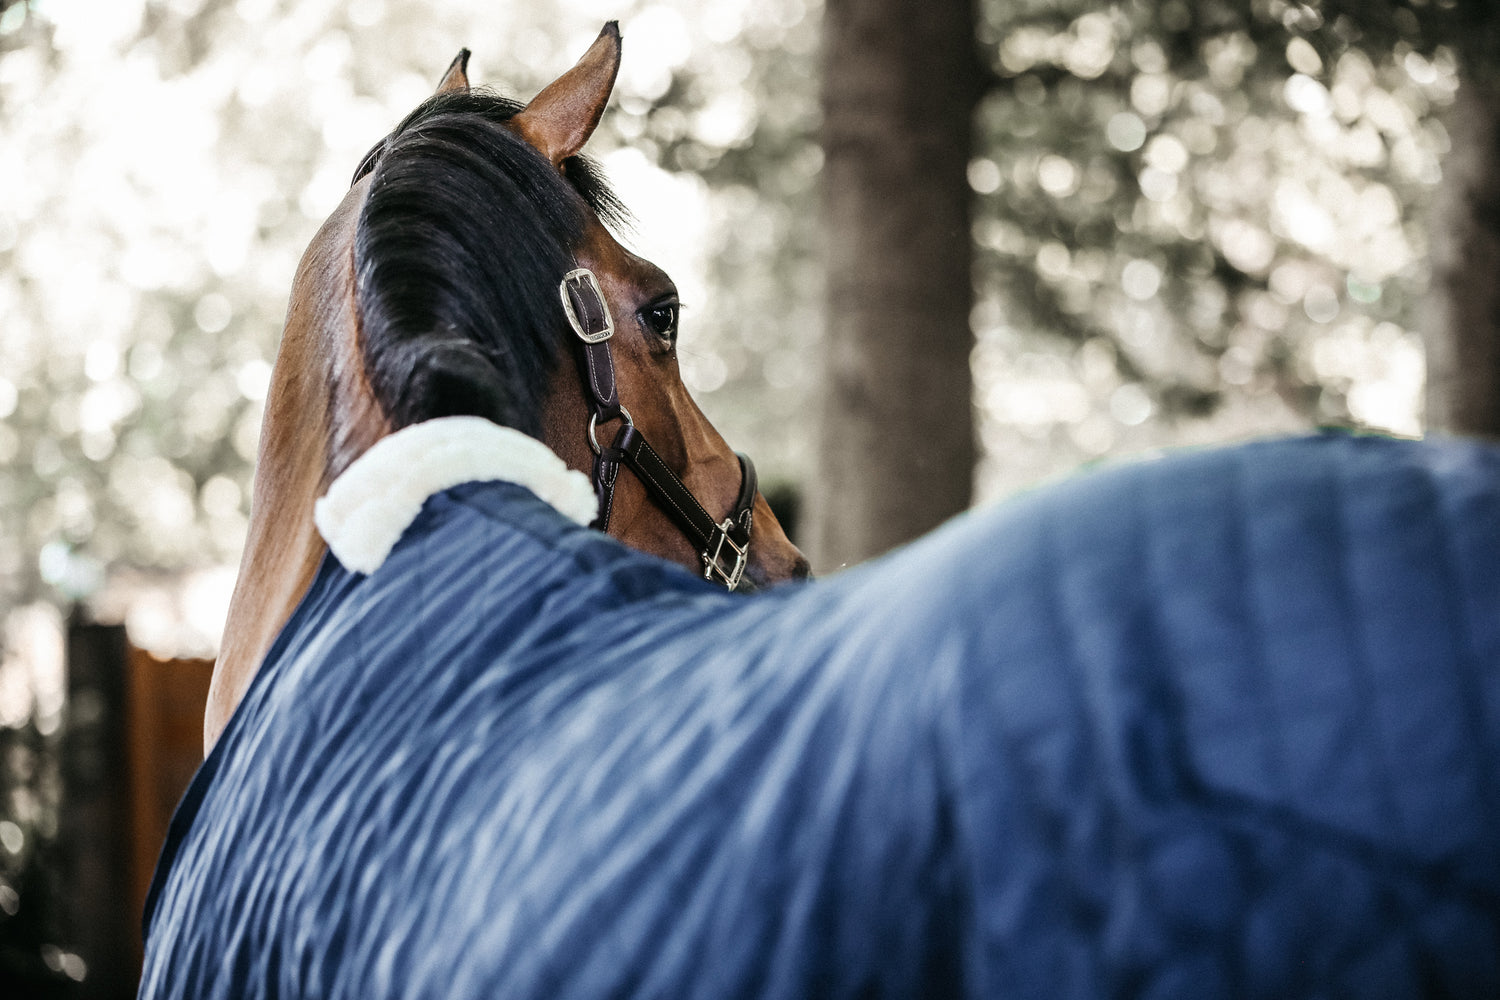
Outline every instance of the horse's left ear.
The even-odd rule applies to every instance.
[[[620,62],[621,40],[617,21],[610,21],[604,27],[599,36],[575,66],[541,91],[526,108],[514,116],[510,124],[526,141],[557,165],[580,150],[599,123],[616,79]]]
[[[453,60],[445,73],[436,90],[434,95],[458,92],[467,94],[470,90],[470,85],[466,71],[471,52],[467,48],[463,48]]]

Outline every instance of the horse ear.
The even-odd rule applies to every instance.
[[[599,123],[616,79],[620,62],[621,40],[617,21],[609,21],[596,40],[573,68],[543,89],[526,108],[513,117],[512,126],[526,141],[557,165],[580,150]]]
[[[467,75],[467,66],[470,56],[470,51],[466,48],[462,48],[450,64],[436,90],[435,95],[457,92],[462,93],[469,93],[470,85]]]

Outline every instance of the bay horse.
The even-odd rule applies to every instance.
[[[305,268],[353,288],[341,298],[299,301],[308,335],[354,337],[343,352],[282,354],[270,449],[302,497],[283,565],[298,584],[260,592],[272,602],[301,598],[223,708],[236,706],[175,814],[148,899],[142,998],[782,998],[1497,997],[1500,978],[1500,446],[1458,440],[1406,441],[1330,433],[1181,453],[1076,477],[959,518],[903,550],[820,581],[738,596],[727,589],[743,536],[726,514],[729,560],[704,560],[695,540],[673,563],[585,526],[607,507],[610,464],[654,478],[644,432],[718,515],[741,507],[753,476],[723,447],[700,475],[660,419],[647,423],[674,317],[668,285],[591,228],[608,203],[572,151],[597,118],[598,86],[566,115],[565,143],[537,137],[527,112],[460,93],[441,95],[372,153],[356,197]],[[487,290],[535,279],[534,295],[426,319],[433,232],[467,232]],[[579,442],[610,399],[598,346],[616,340],[633,420],[617,417],[614,444]],[[504,317],[508,336],[534,334],[539,350],[494,350],[468,332],[468,316]],[[612,76],[619,42],[608,28],[573,83]],[[326,400],[310,414],[333,444],[298,435],[295,399]],[[454,176],[491,176],[493,201]],[[491,243],[519,247],[514,258],[486,258]]]
[[[327,548],[314,523],[314,503],[355,459],[394,430],[439,416],[474,414],[540,439],[571,468],[610,478],[600,524],[626,544],[703,572],[707,545],[749,543],[730,587],[806,577],[809,567],[754,486],[753,468],[729,448],[682,384],[675,355],[679,306],[674,285],[659,268],[622,248],[605,224],[622,221],[623,211],[590,162],[578,155],[602,116],[619,67],[621,35],[612,21],[577,64],[524,107],[470,90],[467,49],[454,59],[432,98],[374,148],[357,169],[351,190],[312,241],[297,271],[265,409],[247,539],[215,669],[205,719],[205,749],[213,745],[278,631],[304,593]],[[592,306],[618,324],[607,341],[571,350],[568,322]],[[434,199],[436,164],[459,163],[466,189]],[[600,449],[595,424],[622,424],[614,449]],[[705,538],[725,517],[733,511],[747,529]],[[565,271],[588,271],[561,300],[556,289]],[[638,474],[625,475],[598,461],[601,450]]]

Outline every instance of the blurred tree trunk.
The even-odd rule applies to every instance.
[[[1464,75],[1447,123],[1452,146],[1443,163],[1444,175],[1431,226],[1432,289],[1426,335],[1428,365],[1427,426],[1432,429],[1500,438],[1500,77],[1494,74],[1478,77]]]
[[[827,0],[824,13],[823,90],[824,199],[827,234],[827,318],[822,358],[824,385],[818,481],[809,498],[809,547],[814,566],[825,571],[878,554],[931,528],[970,503],[975,455],[970,377],[972,282],[968,166],[972,141],[972,114],[982,85],[975,39],[976,12],[973,0]]]

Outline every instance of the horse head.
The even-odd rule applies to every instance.
[[[402,427],[444,415],[476,415],[540,438],[572,468],[598,476],[601,456],[611,476],[605,527],[620,541],[703,573],[705,554],[643,478],[610,468],[650,439],[649,456],[729,535],[733,515],[755,525],[741,567],[759,585],[807,575],[807,562],[787,538],[740,460],[700,410],[680,380],[676,353],[678,306],[675,287],[664,271],[621,246],[607,226],[624,212],[581,149],[600,121],[620,64],[620,35],[612,21],[576,65],[524,106],[470,89],[465,50],[453,61],[434,94],[365,157],[344,200],[316,234],[297,269],[264,416],[246,545],[204,719],[206,746],[216,741],[271,644],[311,581],[326,548],[313,523],[313,505],[336,477],[376,441]],[[597,351],[577,350],[563,278],[581,270],[593,275],[585,285],[613,329],[603,358],[612,380],[601,407]],[[619,430],[614,447],[598,446],[599,435]]]

